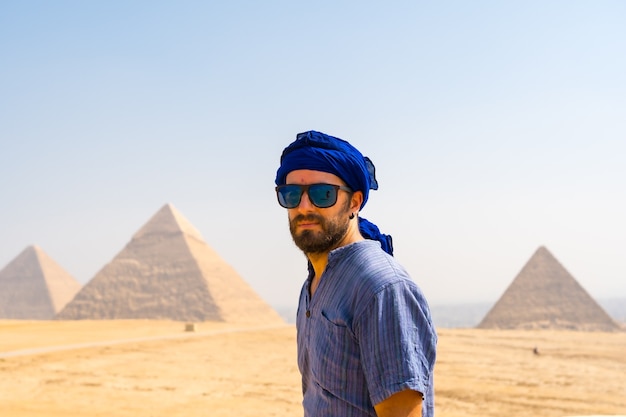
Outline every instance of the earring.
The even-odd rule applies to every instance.
[[[349,217],[349,219],[354,219],[355,215],[354,213],[351,213]]]

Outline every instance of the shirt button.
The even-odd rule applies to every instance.
[[[306,313],[306,317],[309,318],[310,318],[311,314],[310,310],[307,310]]]

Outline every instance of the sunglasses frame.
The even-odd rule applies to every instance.
[[[315,207],[322,208],[329,208],[333,206],[337,203],[338,197],[338,191],[341,190],[351,193],[354,192],[349,187],[341,185],[322,183],[317,183],[313,184],[286,184],[275,187],[276,192],[279,205],[284,208],[291,209],[297,208],[301,204],[302,196],[306,193],[309,200]],[[317,186],[321,185],[330,187],[335,190],[335,198],[333,203],[329,205],[325,206],[321,206],[315,203],[311,197],[310,191],[310,187]],[[287,206],[282,204],[280,194],[280,190],[286,187],[298,187],[300,191],[299,197],[296,205],[292,207]]]

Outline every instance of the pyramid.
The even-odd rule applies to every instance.
[[[52,319],[74,296],[80,289],[81,285],[66,271],[53,260],[38,246],[33,245],[26,248],[0,272],[0,318],[7,319],[46,320]]]
[[[479,324],[477,328],[518,329],[562,329],[588,331],[615,331],[621,328],[585,290],[545,247],[541,246],[535,252],[500,298]]]
[[[166,204],[137,232],[119,254],[96,274],[58,315],[57,319],[168,319],[180,321],[208,321],[282,323],[282,318],[251,289],[248,285],[204,240],[198,231],[170,204]]]

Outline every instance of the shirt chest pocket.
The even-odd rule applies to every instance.
[[[362,371],[360,360],[360,346],[350,329],[344,325],[334,323],[323,314],[313,318],[309,324],[313,326],[311,334],[310,347],[310,361],[313,380],[325,390],[344,390],[351,386],[364,382],[364,375]]]

